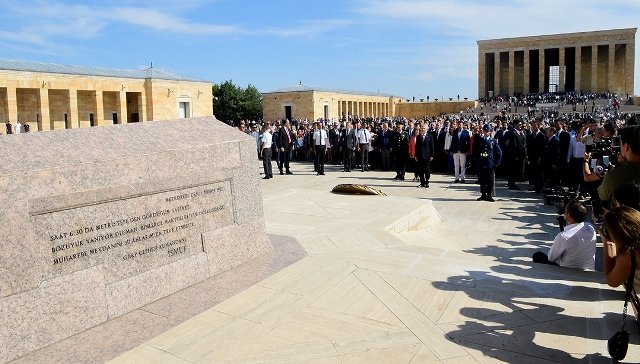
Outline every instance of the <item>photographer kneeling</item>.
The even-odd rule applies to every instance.
[[[564,267],[586,270],[595,270],[596,234],[595,230],[591,224],[585,222],[587,215],[587,208],[579,201],[574,200],[568,203],[565,209],[564,217],[568,224],[563,231],[556,236],[548,254],[538,251],[532,257],[534,263],[557,265]]]

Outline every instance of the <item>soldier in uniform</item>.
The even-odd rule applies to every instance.
[[[394,158],[394,164],[396,171],[396,175],[393,179],[404,181],[405,177],[406,163],[408,155],[409,139],[408,133],[403,130],[403,123],[399,122],[396,125],[396,130],[392,138],[392,150]]]
[[[494,186],[495,168],[500,165],[502,157],[502,151],[497,140],[491,137],[491,124],[485,124],[483,128],[484,136],[478,139],[479,146],[474,146],[475,157],[478,162],[478,175],[480,184],[481,196],[476,201],[487,201],[492,202],[496,201],[492,197],[492,193]]]

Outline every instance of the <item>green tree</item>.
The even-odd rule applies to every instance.
[[[231,120],[235,123],[242,119],[247,120],[257,120],[262,118],[262,96],[256,88],[250,84],[244,89],[234,84],[231,79],[219,84],[213,85],[213,105],[214,113],[219,120],[226,122]]]

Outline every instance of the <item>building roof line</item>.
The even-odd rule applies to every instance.
[[[390,94],[380,93],[355,91],[340,89],[331,89],[325,88],[309,87],[301,84],[290,87],[287,87],[272,91],[268,92],[263,92],[263,94],[289,93],[296,92],[322,92],[343,94],[356,95],[368,96],[383,97],[387,97],[400,98],[404,99],[403,97]]]
[[[535,35],[516,37],[502,38],[479,40],[476,42],[479,44],[483,43],[496,42],[504,42],[520,40],[531,39],[539,39],[561,37],[579,37],[590,36],[600,34],[618,34],[631,33],[635,34],[638,28],[621,28],[619,29],[600,30],[594,31],[589,31],[566,33],[562,33],[539,35]]]
[[[140,70],[133,70],[117,69],[89,66],[80,66],[19,60],[0,60],[0,70],[28,72],[47,73],[73,75],[108,77],[138,79],[155,79],[181,81],[199,82],[212,83],[208,81],[181,75],[168,71],[152,67]]]

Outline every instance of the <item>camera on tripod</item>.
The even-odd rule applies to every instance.
[[[566,188],[562,187],[555,187],[555,188],[543,190],[544,202],[545,205],[551,205],[557,208],[557,219],[560,231],[563,231],[567,224],[566,220],[564,217],[565,209],[569,202],[577,197],[577,193],[570,191]]]

